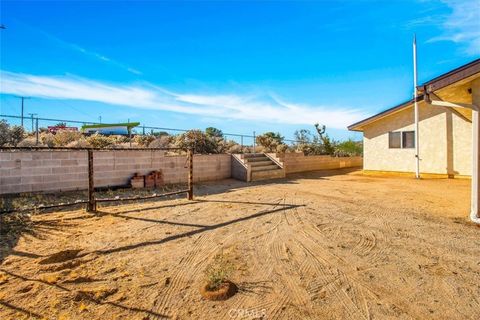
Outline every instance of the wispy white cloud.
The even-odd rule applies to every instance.
[[[409,23],[411,27],[422,25],[434,25],[439,27],[442,33],[437,36],[430,38],[427,42],[431,43],[441,41],[449,41],[454,42],[462,46],[466,54],[471,55],[476,55],[480,54],[480,4],[479,0],[441,0],[450,10],[450,13],[439,15],[432,15],[419,18]]]
[[[360,109],[343,108],[333,105],[310,105],[287,102],[272,94],[261,96],[257,94],[247,95],[225,94],[198,94],[173,92],[152,84],[145,83],[126,85],[113,84],[71,76],[40,76],[4,71],[0,71],[0,93],[23,95],[49,99],[65,99],[91,101],[137,108],[168,111],[186,114],[227,119],[249,120],[268,123],[301,124],[311,124],[317,122],[325,124],[330,128],[345,129],[347,125],[356,122],[366,116]]]
[[[142,75],[142,72],[136,69],[125,64],[115,60],[102,54],[85,48],[77,44],[66,41],[61,39],[56,36],[49,33],[36,27],[31,26],[22,22],[18,22],[23,26],[27,28],[31,31],[41,35],[45,38],[56,44],[57,46],[68,49],[99,61],[110,65],[124,70],[130,73],[137,75]]]
[[[64,41],[57,38],[55,38],[57,42],[58,42],[67,47],[73,50],[81,53],[85,55],[96,59],[122,69],[136,75],[142,75],[142,72],[134,68],[128,66],[124,64],[105,56],[96,52],[88,50],[75,44],[69,43]],[[50,35],[50,37],[54,37],[52,36]]]

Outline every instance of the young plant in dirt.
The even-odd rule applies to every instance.
[[[208,288],[213,291],[219,289],[222,283],[224,283],[230,277],[233,270],[233,264],[227,260],[227,258],[223,254],[219,254],[215,256],[214,260],[207,268],[205,272],[206,278],[207,278]]]
[[[205,272],[206,282],[200,290],[203,297],[210,300],[223,300],[227,299],[235,294],[238,288],[229,280],[234,270],[234,265],[228,260],[226,256],[222,254],[217,254],[214,258],[213,262],[206,268]]]

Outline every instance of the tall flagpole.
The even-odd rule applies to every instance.
[[[420,180],[420,169],[419,146],[419,112],[417,98],[417,60],[416,39],[416,35],[414,35],[413,44],[413,57],[414,79],[414,95],[413,93],[414,101],[415,124],[415,153],[416,169],[415,174],[416,172],[416,178]]]

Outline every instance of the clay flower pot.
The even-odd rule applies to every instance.
[[[212,290],[209,288],[209,284],[205,283],[200,289],[200,293],[205,299],[217,301],[220,300],[225,300],[229,298],[234,295],[237,291],[238,289],[236,285],[232,282],[228,281],[225,281],[220,285],[218,289]]]

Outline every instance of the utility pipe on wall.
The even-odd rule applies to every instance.
[[[414,35],[413,46],[413,58],[414,80],[414,91],[413,95],[414,99],[414,107],[415,129],[415,166],[416,178],[418,179],[420,178],[419,147],[419,114],[417,98],[417,60],[416,39],[416,35]]]

